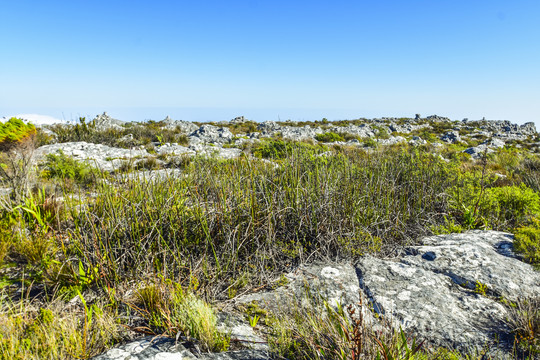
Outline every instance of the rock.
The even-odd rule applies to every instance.
[[[413,136],[411,140],[409,142],[410,145],[414,146],[418,146],[427,144],[427,141],[417,136]]]
[[[449,131],[443,134],[440,138],[440,140],[441,140],[448,143],[456,143],[461,141],[461,138],[458,131],[452,130],[454,131]]]
[[[281,127],[281,133],[282,137],[291,140],[296,141],[313,139],[317,134],[321,134],[324,132],[319,128],[313,128],[308,125],[303,126],[305,127],[295,127],[287,126]]]
[[[434,347],[442,346],[463,351],[479,350],[492,343],[494,351],[510,357],[513,339],[505,322],[507,311],[499,296],[509,299],[540,295],[540,275],[530,265],[519,262],[512,250],[513,239],[510,234],[492,231],[476,231],[464,233],[425,238],[422,246],[411,247],[406,255],[395,261],[384,260],[367,257],[357,263],[361,288],[370,298],[376,312],[392,319]],[[471,290],[481,288],[487,286],[486,295]]]
[[[524,297],[540,296],[540,273],[531,271],[531,266],[518,260],[512,250],[513,238],[511,234],[491,231],[470,231],[463,234],[453,234],[423,238],[424,245],[410,248],[410,252],[413,256],[404,257],[402,263],[423,268],[432,272],[445,275],[458,285],[474,290],[477,282],[487,285],[489,295],[496,297],[501,297],[512,301],[516,301]]]
[[[393,132],[397,132],[405,134],[409,134],[413,131],[429,127],[429,124],[425,123],[426,124],[418,124],[418,125],[407,123],[402,125],[398,125],[398,124],[393,123],[389,125],[389,129]]]
[[[172,178],[178,178],[182,175],[182,171],[178,169],[174,169],[169,169],[145,170],[139,171],[135,171],[128,173],[120,174],[116,176],[117,179],[125,182],[133,180],[137,180],[141,181],[150,182],[163,181]]]
[[[485,153],[492,153],[495,151],[492,149],[504,148],[505,142],[498,138],[494,138],[490,141],[486,141],[475,147],[467,148],[462,152],[469,154],[474,159],[479,159],[483,157]]]
[[[428,116],[427,119],[428,121],[439,122],[452,122],[450,121],[452,120],[447,117],[443,117],[436,115],[430,115],[432,116]]]
[[[198,155],[209,156],[216,156],[225,159],[230,159],[239,157],[242,153],[242,150],[237,148],[225,148],[217,146],[210,146],[202,144],[189,145],[189,150],[192,151]]]
[[[229,124],[233,125],[237,124],[241,124],[245,122],[246,121],[244,116],[239,116],[229,121]]]
[[[258,124],[257,128],[261,133],[266,134],[272,134],[281,130],[281,126],[275,122],[273,121],[266,121],[259,124]]]
[[[201,127],[193,132],[189,136],[190,140],[190,144],[206,143],[223,144],[228,143],[232,140],[233,136],[232,132],[227,128],[219,128],[215,126],[211,125],[202,125]]]
[[[291,301],[300,303],[305,306],[309,306],[311,300],[325,299],[331,305],[336,306],[337,304],[348,305],[354,305],[358,304],[360,300],[359,293],[360,288],[358,282],[355,269],[351,264],[326,264],[321,263],[307,266],[302,266],[285,276],[286,280],[286,284],[278,288],[274,291],[254,293],[237,298],[236,302],[242,304],[257,303],[260,307],[274,311],[279,311]],[[307,289],[313,297],[313,299],[305,299]]]
[[[150,155],[146,150],[115,148],[100,144],[95,144],[84,142],[71,142],[67,143],[60,143],[42,146],[37,149],[34,154],[34,161],[40,161],[48,154],[55,153],[59,150],[63,151],[65,155],[72,157],[77,160],[85,162],[92,166],[104,171],[112,171],[122,166],[123,160],[127,160],[139,157],[146,157]]]
[[[170,129],[174,129],[179,128],[182,132],[186,134],[190,134],[199,129],[199,127],[191,122],[180,120],[173,120],[168,116],[163,120],[163,124],[164,123],[166,128]]]
[[[100,115],[98,115],[92,120],[95,126],[95,129],[101,131],[111,129],[121,130],[125,129],[120,125],[124,124],[124,122],[120,120],[111,118],[106,112],[102,112],[104,113]]]
[[[255,332],[254,328],[249,325],[246,320],[234,314],[225,312],[218,314],[217,327],[218,331],[229,334],[232,342],[236,342],[243,347],[251,349],[269,351],[270,349],[265,339],[260,336]]]
[[[369,125],[365,124],[360,124],[362,125],[351,125],[339,127],[334,127],[330,129],[331,132],[340,133],[346,133],[354,135],[363,138],[375,137],[375,133],[371,127]]]
[[[155,148],[158,155],[164,155],[162,154],[173,155],[195,155],[196,151],[187,147],[177,144],[173,143],[171,144],[167,143],[162,145]]]
[[[377,142],[381,145],[394,145],[399,143],[406,142],[406,140],[404,137],[400,136],[392,136],[387,139],[378,139]]]
[[[190,359],[211,360],[267,360],[271,358],[267,351],[259,350],[253,350],[233,351],[221,353],[201,353],[196,349],[185,347],[186,343],[177,343],[174,339],[163,337],[146,337],[112,349],[100,355],[90,358],[93,360],[186,360]]]

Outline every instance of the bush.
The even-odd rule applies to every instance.
[[[524,260],[540,268],[540,220],[536,218],[533,218],[528,226],[521,227],[515,230],[515,235],[514,246],[515,250],[523,256]]]
[[[14,206],[19,205],[23,198],[28,194],[33,152],[34,150],[34,135],[23,137],[6,137],[4,142],[0,146],[4,152],[0,152],[0,186],[8,187],[11,189],[9,197],[11,201],[0,201],[0,205],[7,209],[11,209]],[[20,139],[14,143],[9,139]],[[0,200],[3,200],[0,195]]]
[[[59,149],[56,154],[48,154],[44,165],[44,170],[42,174],[45,178],[56,178],[65,180],[66,179],[72,180],[82,185],[89,185],[95,183],[99,172],[98,170],[85,163],[76,160],[66,155]]]
[[[450,196],[450,206],[458,220],[466,229],[479,228],[491,228],[501,230],[506,230],[525,225],[531,218],[540,214],[540,198],[538,194],[524,184],[495,187],[497,177],[486,175],[482,176],[473,172],[459,174],[458,183],[449,190]]]
[[[321,142],[325,142],[327,143],[329,142],[344,141],[344,138],[339,134],[332,132],[325,132],[327,133],[317,134],[315,137],[316,140]]]
[[[230,337],[217,331],[217,318],[212,307],[202,300],[196,297],[193,293],[184,291],[179,285],[173,285],[171,280],[156,284],[150,284],[138,290],[136,294],[137,299],[143,307],[135,306],[149,323],[150,328],[160,334],[164,333],[172,337],[176,336],[179,331],[187,336],[198,339],[203,350],[218,351],[225,351],[229,346]]]
[[[14,146],[26,139],[34,135],[36,132],[34,125],[30,124],[25,124],[21,119],[15,118],[10,118],[6,123],[0,123],[0,151],[4,151],[9,149]]]
[[[282,140],[272,140],[263,142],[257,146],[253,150],[253,154],[258,157],[265,158],[279,159],[283,159],[290,155],[292,151],[293,146],[290,142],[286,142]]]

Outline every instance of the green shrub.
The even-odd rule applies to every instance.
[[[271,140],[262,142],[256,146],[253,150],[253,154],[258,157],[264,158],[283,159],[287,157],[292,151],[292,144],[283,140]]]
[[[449,203],[458,219],[466,229],[477,228],[492,228],[502,230],[506,230],[525,225],[530,218],[540,213],[540,198],[538,194],[524,184],[495,187],[497,177],[487,175],[483,176],[470,171],[459,175],[458,183],[449,190],[450,196]]]
[[[121,339],[121,328],[113,314],[98,305],[85,306],[84,314],[72,308],[63,308],[58,304],[48,305],[44,308],[37,308],[29,302],[19,302],[15,303],[5,302],[0,309],[0,359],[22,359],[85,359],[99,354]]]
[[[9,212],[4,210],[0,210],[0,265],[3,264],[4,259],[8,254],[14,243],[17,241],[18,237],[16,234],[15,228],[17,224],[18,213],[14,211],[15,212]]]
[[[540,196],[526,185],[522,184],[518,186],[509,186],[489,188],[485,190],[485,195],[480,204],[480,208],[483,215],[487,217],[491,214],[496,216],[494,223],[495,226],[506,224],[513,228],[517,226],[524,225],[531,217],[539,215],[540,211]]]
[[[325,142],[327,143],[329,142],[344,141],[344,138],[339,134],[332,132],[325,132],[327,133],[317,134],[315,137],[316,140],[321,142]]]
[[[47,178],[56,178],[65,180],[66,179],[72,180],[82,185],[89,185],[95,183],[98,175],[99,175],[99,171],[86,163],[78,161],[64,154],[62,150],[58,150],[56,154],[49,154],[46,156],[46,160],[43,166],[44,170],[41,175]]]
[[[533,218],[528,226],[521,227],[515,230],[515,235],[514,246],[515,250],[523,256],[524,260],[536,266],[540,266],[540,220],[537,218]]]
[[[6,123],[0,123],[0,150],[4,150],[10,148],[14,145],[35,134],[36,132],[34,125],[30,124],[25,124],[21,119],[15,118],[10,118]]]

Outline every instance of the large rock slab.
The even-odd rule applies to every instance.
[[[474,290],[478,283],[487,287],[487,293],[492,296],[514,301],[527,297],[540,296],[540,273],[532,270],[531,266],[518,260],[512,250],[513,236],[507,233],[491,231],[470,231],[466,233],[436,236],[424,238],[422,246],[414,247],[410,249],[411,256],[405,256],[400,262],[443,275],[449,278],[456,284]]]
[[[409,248],[405,255],[392,261],[367,257],[358,262],[357,269],[361,288],[369,298],[375,311],[411,332],[435,348],[441,346],[466,351],[480,350],[489,345],[502,356],[509,354],[513,340],[506,322],[508,314],[504,299],[514,300],[540,295],[540,275],[531,266],[520,261],[513,252],[513,239],[510,234],[492,231],[474,231],[466,233],[436,236],[423,239],[423,245]]]
[[[506,309],[502,304],[467,290],[456,284],[448,277],[412,265],[366,257],[358,266],[360,282],[363,289],[370,299],[374,310],[397,326],[401,326],[406,332],[411,332],[421,340],[424,340],[433,347],[444,347],[467,351],[475,348],[480,349],[494,340],[497,334],[509,332],[504,323]]]

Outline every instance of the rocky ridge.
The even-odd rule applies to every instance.
[[[167,154],[173,156],[213,155],[225,158],[232,158],[240,156],[244,145],[277,136],[294,141],[317,141],[316,136],[327,133],[343,134],[353,139],[346,141],[338,141],[333,144],[370,148],[374,143],[384,146],[407,142],[413,146],[429,144],[436,146],[442,143],[459,145],[474,144],[462,151],[475,159],[481,158],[484,153],[490,153],[504,147],[507,143],[526,142],[533,148],[540,146],[533,140],[537,135],[535,125],[531,122],[521,125],[513,124],[506,120],[453,121],[445,117],[435,115],[425,118],[384,118],[341,123],[339,127],[332,123],[315,122],[310,125],[302,125],[292,121],[282,122],[268,121],[257,123],[257,132],[239,133],[233,134],[231,127],[240,126],[248,121],[243,117],[238,117],[230,121],[198,126],[193,123],[181,120],[174,120],[167,116],[160,124],[165,129],[178,129],[186,135],[189,144],[185,146],[174,143],[152,143],[157,155]],[[92,162],[102,169],[108,171],[117,170],[123,161],[153,156],[142,147],[133,147],[129,150],[96,144],[70,143],[48,145],[39,149],[38,153],[41,157],[49,153],[61,150],[65,153],[78,159]],[[125,129],[125,123],[110,117],[106,112],[91,120],[98,130],[112,129],[117,130]],[[439,140],[425,140],[424,132],[435,132],[444,129],[439,135]],[[128,134],[119,139],[118,143],[127,144],[133,142],[133,134]],[[143,126],[132,122],[130,126]],[[44,131],[51,132],[45,126]]]

